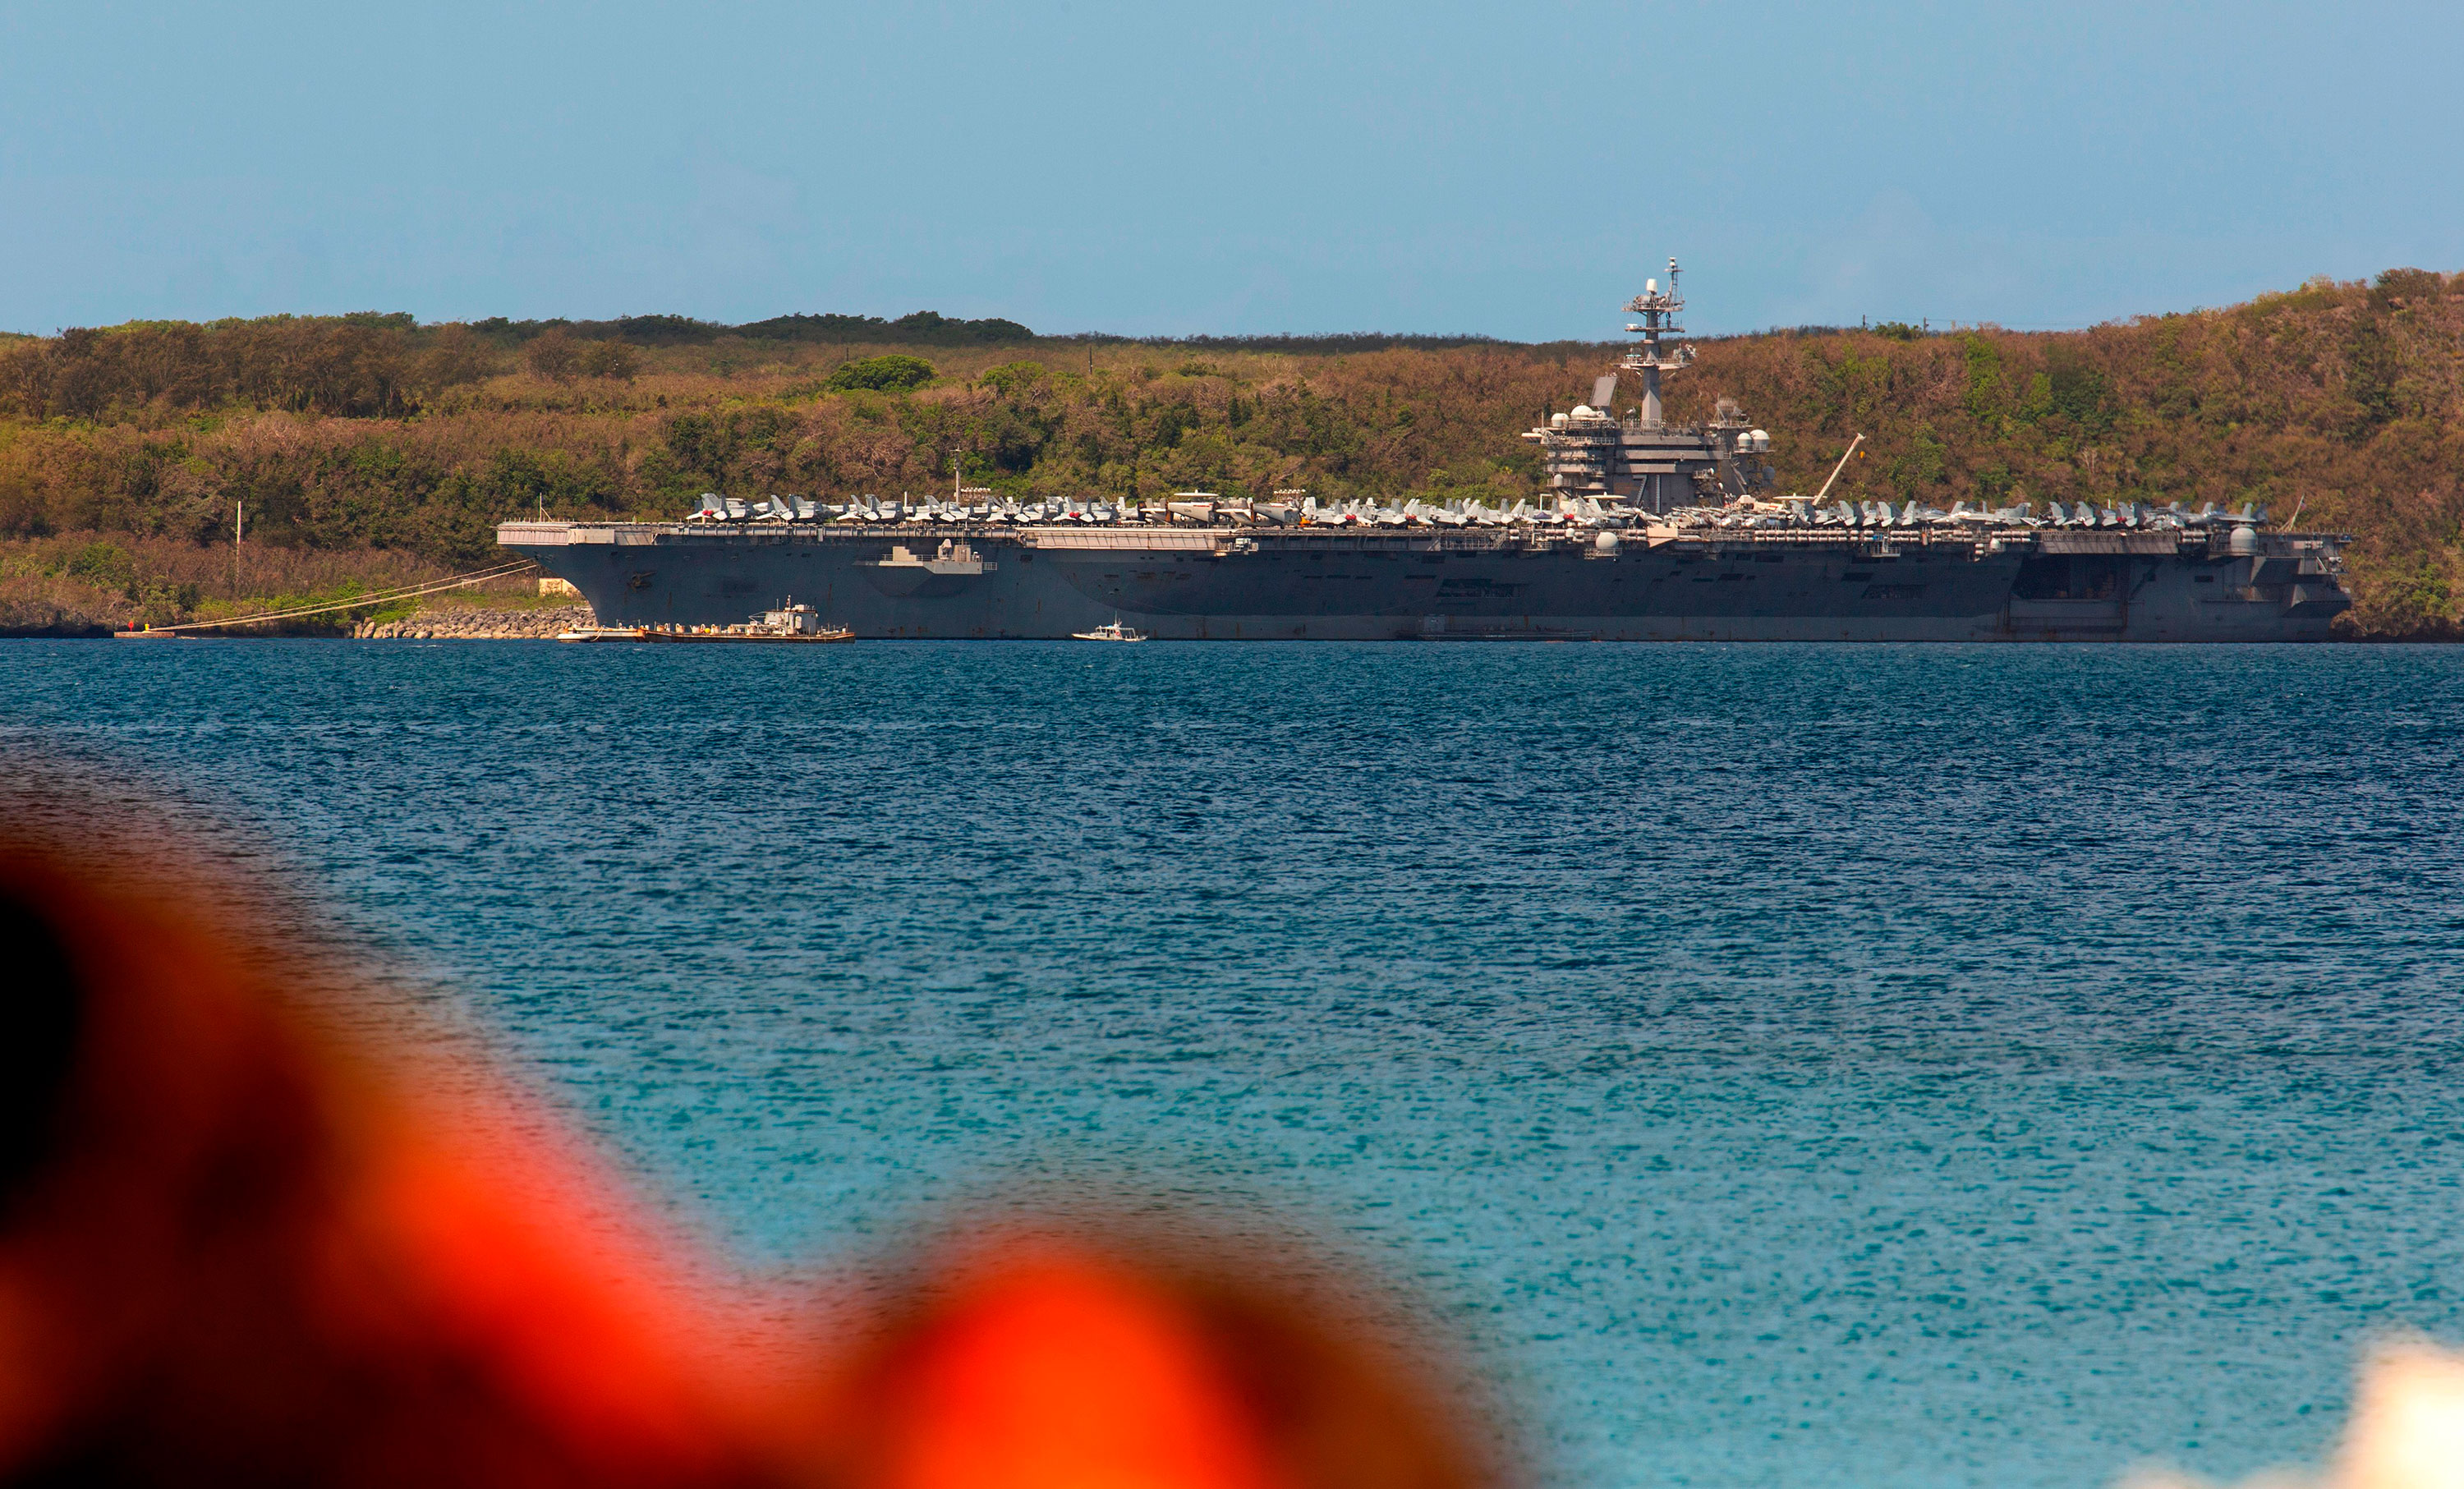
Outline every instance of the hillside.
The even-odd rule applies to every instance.
[[[225,609],[261,595],[319,593],[466,567],[490,557],[495,521],[538,512],[578,517],[676,515],[703,493],[897,493],[971,483],[1023,494],[1307,488],[1321,495],[1530,496],[1537,462],[1516,431],[1583,398],[1615,347],[1375,337],[1182,341],[1038,338],[1015,322],[800,316],[734,328],[674,318],[420,326],[402,315],[124,326],[0,341],[0,626]],[[1771,433],[1784,487],[1813,490],[1854,431],[1869,441],[1840,488],[1850,497],[2263,502],[2277,517],[2353,533],[2354,635],[2456,636],[2464,565],[2464,277],[2402,269],[2366,284],[2320,282],[2246,304],[2061,333],[1807,329],[1702,341],[1697,365],[1672,382],[1671,415],[1701,418],[1718,396],[1736,397]],[[229,562],[231,511],[246,500],[253,563],[290,579],[253,579]]]

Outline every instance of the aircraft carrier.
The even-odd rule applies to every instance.
[[[1640,342],[1595,383],[1592,399],[1524,435],[1541,449],[1549,491],[1507,509],[1464,503],[1321,503],[1304,492],[1239,501],[1198,491],[1141,505],[1104,496],[1026,505],[966,487],[925,500],[704,497],[699,511],[677,522],[506,522],[497,539],[580,589],[603,625],[723,626],[796,602],[860,638],[1066,638],[1117,619],[1158,639],[2318,642],[2349,604],[2337,535],[2273,530],[2263,509],[2034,502],[1996,509],[1829,499],[1855,442],[1814,496],[1776,494],[1767,435],[1726,400],[1706,424],[1665,420],[1661,379],[1693,360],[1674,318],[1683,306],[1673,259],[1665,290],[1654,279],[1628,306]],[[1640,382],[1639,405],[1613,412],[1617,384],[1629,372]]]

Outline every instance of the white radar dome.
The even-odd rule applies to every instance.
[[[1587,419],[1596,416],[1596,411],[1587,405],[1577,405],[1572,411],[1572,417],[1575,419]]]

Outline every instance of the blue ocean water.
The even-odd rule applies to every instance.
[[[1110,1182],[1200,1213],[1287,1215],[1381,1272],[1455,1332],[1520,1414],[1546,1483],[1569,1486],[2100,1486],[2150,1460],[2220,1477],[2322,1457],[2340,1426],[2357,1350],[2395,1327],[2464,1343],[2464,1101],[2457,1084],[2464,981],[2464,651],[2431,648],[907,645],[735,649],[321,643],[19,644],[0,647],[0,726],[9,747],[139,773],[260,831],[375,945],[431,974],[652,1183],[755,1262],[864,1258],[946,1206]]]

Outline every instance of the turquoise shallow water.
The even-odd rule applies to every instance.
[[[498,645],[22,643],[0,647],[0,725],[11,748],[134,769],[260,829],[366,937],[436,978],[675,1201],[755,1261],[860,1259],[948,1204],[1114,1181],[1211,1215],[1285,1212],[1395,1280],[1456,1331],[1523,1415],[1550,1483],[1568,1485],[2102,1485],[2151,1458],[2219,1476],[2321,1457],[2339,1428],[2356,1350],[2394,1326],[2462,1343],[2464,851],[2456,840],[2464,651],[2431,649],[869,645],[787,652]]]

